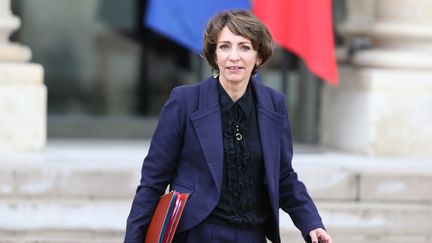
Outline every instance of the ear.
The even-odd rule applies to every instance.
[[[259,66],[262,62],[260,58],[258,58],[256,62],[256,66]]]

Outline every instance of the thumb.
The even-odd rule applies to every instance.
[[[311,242],[314,243],[318,243],[318,240],[317,235],[315,231],[311,231],[309,234],[310,238],[311,238]]]

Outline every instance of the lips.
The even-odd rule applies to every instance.
[[[243,67],[235,66],[228,66],[230,67],[226,67],[226,69],[233,70],[238,70],[243,69]]]

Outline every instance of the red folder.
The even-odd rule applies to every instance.
[[[189,195],[186,193],[180,193],[173,191],[162,196],[159,201],[153,214],[146,236],[145,243],[171,243],[173,238],[182,213],[188,197]]]

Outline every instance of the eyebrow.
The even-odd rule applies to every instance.
[[[216,43],[222,43],[231,44],[231,42],[229,41],[219,41]],[[252,43],[250,42],[240,42],[237,44],[245,44],[252,45]]]

